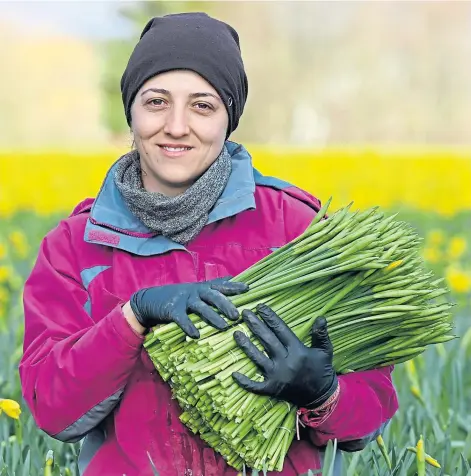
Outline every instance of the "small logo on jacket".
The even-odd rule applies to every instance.
[[[88,234],[88,239],[91,241],[97,241],[103,243],[105,243],[116,246],[120,243],[120,239],[119,235],[99,230],[91,230]]]

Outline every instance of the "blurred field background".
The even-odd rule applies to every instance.
[[[457,340],[428,350],[410,364],[397,366],[394,377],[400,398],[400,411],[383,436],[395,472],[390,471],[375,442],[360,453],[345,456],[344,475],[414,475],[418,472],[413,449],[422,434],[426,452],[438,460],[442,469],[427,465],[427,475],[471,475],[471,378],[466,370],[471,362],[471,175],[471,2],[16,2],[0,2],[0,285],[0,475],[68,474],[79,475],[75,461],[79,445],[62,445],[37,430],[22,400],[17,371],[23,337],[22,286],[32,266],[41,238],[83,198],[96,195],[107,168],[131,147],[131,139],[123,113],[118,83],[128,57],[146,21],[154,15],[186,11],[204,11],[232,24],[238,30],[249,82],[249,98],[241,123],[231,139],[244,143],[253,155],[255,166],[264,173],[277,176],[305,188],[325,202],[332,195],[334,209],[354,201],[356,209],[377,205],[413,224],[423,238],[423,255],[432,270],[447,281],[455,306]],[[21,404],[21,416],[12,409],[10,399]]]

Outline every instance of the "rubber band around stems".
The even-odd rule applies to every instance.
[[[269,409],[266,408],[266,404],[269,403],[272,409],[274,405],[273,404],[272,400],[269,399],[268,401],[263,404],[263,407],[266,409],[264,410],[268,412]]]
[[[281,427],[277,427],[277,429],[282,429],[287,431],[290,432],[294,431],[295,430],[291,429],[285,427],[279,426]]]
[[[298,411],[296,414],[296,432],[297,440],[300,440],[299,424],[300,425],[304,428],[307,426],[300,420],[300,416]]]
[[[238,360],[236,355],[235,355],[233,350],[229,350],[229,353],[232,358],[233,362],[236,363],[237,363]]]

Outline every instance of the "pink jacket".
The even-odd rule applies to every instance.
[[[251,157],[243,147],[227,141],[233,165],[229,181],[201,233],[185,247],[162,236],[155,236],[129,212],[113,182],[114,165],[110,170],[96,199],[87,199],[43,239],[37,261],[26,283],[24,293],[25,321],[24,353],[19,368],[24,397],[39,427],[54,438],[66,442],[75,442],[84,439],[79,460],[80,474],[87,476],[152,476],[149,455],[161,476],[228,476],[237,474],[221,457],[179,421],[180,410],[167,385],[159,376],[142,347],[143,337],[135,333],[124,318],[121,307],[141,287],[207,280],[228,275],[236,275],[303,232],[321,206],[319,201],[307,193],[280,180],[263,176],[252,167]],[[340,395],[338,404],[331,416],[321,425],[304,431],[300,440],[293,442],[281,473],[268,473],[295,476],[320,467],[323,447],[331,439],[337,438],[342,449],[350,451],[362,448],[378,434],[397,410],[396,394],[391,379],[391,368],[340,375]]]

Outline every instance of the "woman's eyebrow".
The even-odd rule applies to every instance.
[[[148,88],[141,93],[141,97],[142,96],[148,92],[151,92],[163,94],[169,96],[171,95],[170,91],[160,88]]]
[[[214,94],[207,92],[196,92],[198,93],[193,93],[189,95],[190,98],[205,97],[212,97],[219,101],[221,101],[220,97]]]

